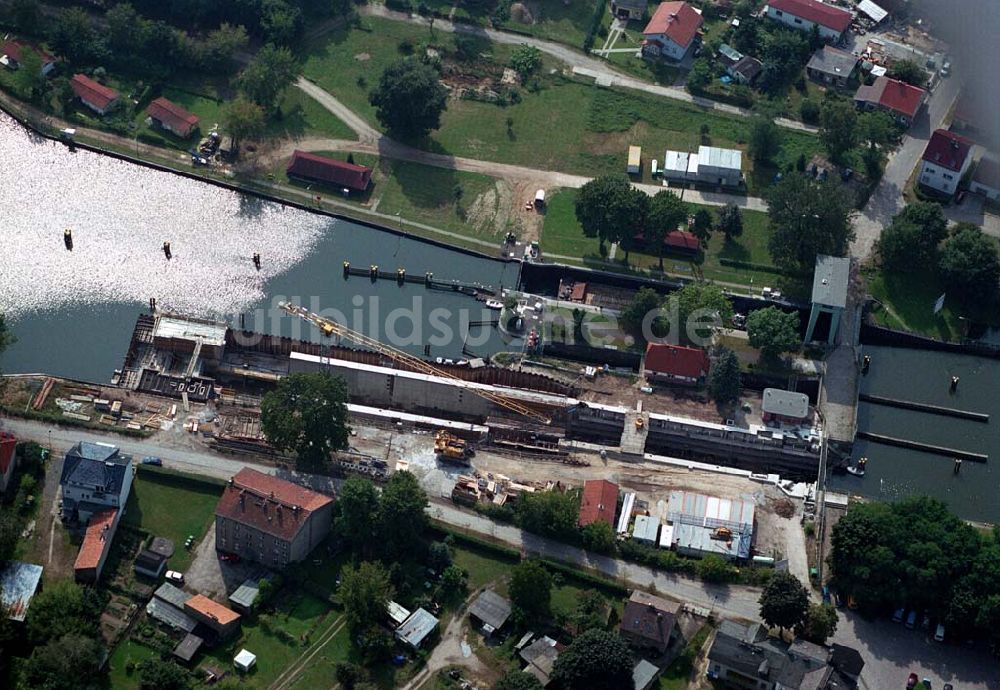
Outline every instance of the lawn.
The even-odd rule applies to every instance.
[[[937,314],[932,313],[935,302],[946,289],[937,277],[925,271],[915,271],[903,273],[886,273],[880,270],[866,273],[868,291],[877,301],[871,313],[877,324],[890,328],[914,332],[943,340],[956,340],[961,337],[962,327],[958,315],[952,311],[947,300],[943,309]]]
[[[441,153],[594,176],[624,169],[629,144],[637,144],[652,152],[667,149],[687,150],[702,144],[701,127],[708,126],[708,139],[713,146],[746,148],[749,126],[748,121],[686,103],[627,91],[599,87],[550,72],[556,65],[547,58],[536,88],[520,88],[521,102],[505,106],[470,100],[451,100],[441,120],[441,128],[416,145]],[[366,17],[361,28],[344,28],[325,36],[322,42],[305,49],[304,74],[342,100],[345,104],[374,125],[378,124],[367,96],[386,66],[405,53],[420,54],[429,46],[447,54],[454,49],[454,35],[414,25]],[[817,138],[804,132],[782,132],[782,147],[774,163],[783,168],[796,161],[802,152],[809,158],[821,148]],[[505,64],[511,48],[484,41],[478,52],[491,55],[494,61]],[[770,181],[774,171],[770,168],[757,177],[748,175],[751,192]]]
[[[222,491],[222,487],[161,471],[157,472],[142,467],[138,473],[132,487],[124,518],[126,525],[139,528],[157,536],[166,537],[174,542],[175,552],[168,565],[170,569],[184,571],[190,566],[194,549],[188,550],[184,548],[184,541],[190,535],[194,535],[197,544],[212,524],[215,508]]]
[[[764,285],[776,283],[779,276],[762,271],[722,265],[723,258],[765,265],[772,264],[767,246],[769,236],[768,219],[765,213],[754,211],[743,211],[744,233],[728,243],[721,233],[713,233],[702,263],[697,267],[705,278],[744,285]],[[574,208],[575,190],[563,189],[552,194],[548,203],[541,238],[542,253],[574,257],[590,263],[602,261],[596,238],[585,237],[576,218]],[[632,251],[629,255],[630,268],[658,270],[659,260],[655,255]],[[669,273],[695,275],[696,271],[688,260],[669,256],[664,256],[664,269]],[[716,215],[719,208],[688,204],[692,212],[704,208]],[[615,259],[624,259],[624,254],[619,251]]]
[[[454,563],[459,567],[469,573],[468,586],[470,590],[475,590],[508,575],[516,563],[484,549],[480,549],[461,543],[457,543],[452,546]],[[497,589],[506,592],[506,582],[503,587]]]
[[[524,3],[531,16],[514,13],[508,21],[503,24],[502,28],[521,33],[526,33],[544,39],[566,44],[581,50],[585,38],[590,28],[595,8],[595,0],[569,2],[562,0],[534,0]],[[610,12],[606,12],[602,23],[606,28],[610,23]],[[604,38],[595,35],[595,47],[601,47]],[[596,0],[603,5],[607,5],[607,0]]]
[[[116,647],[108,660],[110,687],[116,690],[138,687],[138,671],[134,669],[130,674],[127,670],[127,666],[129,662],[136,664],[151,658],[159,658],[159,652],[138,642],[126,638]]]

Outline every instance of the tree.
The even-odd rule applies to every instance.
[[[53,51],[75,65],[83,64],[100,57],[104,53],[105,49],[94,29],[93,23],[87,12],[77,6],[59,11],[52,24],[49,36],[49,41]]]
[[[358,646],[366,663],[373,664],[388,659],[392,654],[394,647],[394,640],[390,633],[377,624],[371,624],[355,637]],[[368,684],[362,683],[356,686],[356,690],[367,690]]]
[[[714,220],[712,213],[705,208],[697,210],[693,217],[693,222],[690,227],[690,231],[697,237],[702,247],[707,247],[710,238]]]
[[[577,634],[590,629],[603,629],[608,623],[608,608],[604,598],[598,591],[591,589],[580,591],[577,598],[577,605],[573,614],[573,620]]]
[[[785,89],[789,83],[800,76],[805,61],[811,53],[807,37],[792,29],[772,28],[765,35],[763,52],[760,56],[764,64],[759,81],[760,87],[769,94],[777,95]],[[748,50],[761,52],[759,46],[753,46]]]
[[[698,58],[693,64],[687,79],[687,87],[690,92],[696,94],[702,92],[708,86],[712,79],[712,69],[710,64],[705,58]]]
[[[707,345],[715,328],[731,321],[733,314],[733,305],[719,286],[693,281],[668,297],[668,305],[672,302],[676,304],[677,312],[678,341],[703,346]],[[673,310],[668,307],[668,312]]]
[[[14,557],[23,527],[21,519],[14,510],[4,510],[0,512],[0,564],[4,564]]]
[[[364,669],[359,665],[347,661],[335,664],[334,675],[337,683],[345,690],[354,690],[357,684],[365,678]]]
[[[139,690],[188,690],[191,686],[191,679],[188,672],[173,662],[156,658],[149,658],[140,662],[138,666],[139,676]]]
[[[407,471],[396,471],[391,477],[382,492],[380,513],[381,551],[385,557],[394,558],[411,554],[420,546],[420,542],[428,522],[426,511],[428,503],[427,495],[414,475]]]
[[[35,648],[24,666],[23,678],[24,686],[33,690],[96,690],[104,685],[104,675],[101,670],[104,655],[100,644],[95,639],[76,633],[68,633]],[[36,602],[32,601],[32,610]]]
[[[261,27],[267,40],[283,45],[291,43],[301,30],[302,16],[299,8],[281,0],[265,0],[262,4],[262,15],[260,19]]]
[[[241,96],[239,96],[224,107],[222,115],[222,125],[229,134],[232,142],[233,155],[238,154],[240,143],[244,140],[257,138],[263,133],[266,119],[263,109],[258,105]]]
[[[348,391],[343,379],[324,370],[313,373],[296,373],[283,378],[274,390],[267,393],[261,401],[261,426],[268,443],[280,451],[295,451],[300,469],[318,469],[325,465],[332,451],[347,447],[349,434],[347,412]]]
[[[983,234],[980,228],[968,223],[960,223],[954,230],[952,235],[944,244],[941,252],[940,269],[942,277],[951,290],[968,302],[980,301],[989,302],[996,298],[1000,273],[1000,263],[995,242]]]
[[[727,404],[734,403],[738,400],[741,387],[741,377],[739,360],[736,354],[728,348],[721,348],[711,365],[708,386],[709,395],[720,404]]]
[[[205,66],[209,71],[218,72],[228,72],[231,68],[238,53],[246,49],[248,42],[247,32],[242,25],[236,26],[224,22],[219,27],[208,34],[205,41]]]
[[[825,645],[828,638],[832,637],[836,630],[838,619],[837,611],[833,606],[824,604],[820,605],[810,604],[803,620],[796,628],[796,635],[816,644]]]
[[[884,146],[890,142],[895,136],[897,131],[897,125],[889,114],[883,111],[862,112],[858,117],[858,135],[860,140],[867,143],[867,147],[863,149],[862,155],[868,175],[875,178],[880,172],[884,154]]]
[[[339,535],[349,544],[351,551],[355,554],[367,555],[373,552],[378,542],[380,500],[378,491],[370,480],[355,476],[347,479],[341,487],[338,500],[335,504],[335,527]]]
[[[549,617],[550,613],[552,578],[546,569],[536,560],[525,560],[514,567],[509,586],[509,593],[514,611],[523,622],[530,624],[540,622]]]
[[[268,114],[275,112],[286,89],[293,84],[298,75],[299,67],[291,51],[285,47],[279,47],[269,43],[262,48],[236,79],[236,85],[246,98],[259,106]]]
[[[775,306],[753,311],[747,317],[747,330],[749,344],[753,347],[759,349],[764,357],[775,357],[784,352],[797,349],[800,344],[799,327],[799,316],[797,312],[785,312]]]
[[[550,491],[541,493],[522,494],[517,503],[516,512],[517,523],[523,530],[564,540],[573,540],[578,536],[577,526],[579,515],[579,495],[575,492],[566,492]]]
[[[854,237],[850,217],[853,212],[851,200],[839,182],[818,183],[799,175],[790,175],[771,187],[767,193],[769,219],[772,232],[768,245],[769,251],[776,265],[787,270],[812,273],[817,255],[845,256]]]
[[[442,574],[440,585],[441,592],[445,598],[452,598],[459,594],[463,594],[466,590],[467,586],[467,580],[465,571],[456,565],[449,565]]]
[[[493,686],[493,690],[543,690],[543,686],[536,677],[523,671],[509,671]]]
[[[636,292],[629,303],[620,313],[620,321],[623,328],[637,339],[643,341],[648,338],[644,328],[644,323],[649,330],[649,335],[658,336],[662,334],[662,318],[653,314],[663,306],[663,297],[652,288],[648,287],[643,287]],[[647,318],[653,319],[647,323]]]
[[[743,224],[742,213],[738,206],[731,203],[725,205],[719,212],[718,228],[724,235],[727,242],[731,241],[742,234],[743,230]]]
[[[436,572],[443,572],[448,566],[452,564],[452,555],[451,550],[447,543],[439,541],[435,541],[430,545],[428,553],[428,566]]]
[[[541,52],[537,47],[523,44],[513,50],[510,61],[510,66],[521,75],[523,80],[535,72],[541,66],[542,58]]]
[[[381,76],[378,84],[369,97],[370,103],[375,106],[377,119],[390,133],[406,139],[417,139],[440,127],[440,118],[447,106],[447,90],[440,84],[438,72],[434,68],[411,59],[401,59],[388,66]]]
[[[40,8],[38,0],[14,0],[10,6],[11,17],[14,23],[23,34],[35,35],[39,33],[41,14]]]
[[[714,554],[708,554],[696,563],[696,570],[699,577],[707,582],[716,583],[724,583],[730,581],[734,575],[734,569],[726,560],[721,557]]]
[[[931,202],[917,202],[907,206],[893,218],[891,224],[882,231],[877,243],[878,252],[884,267],[892,271],[921,270],[932,270],[938,264],[940,252],[938,248],[947,235],[947,221],[939,204]]]
[[[616,634],[601,630],[591,629],[576,637],[570,645],[556,658],[551,676],[556,685],[564,690],[618,690],[632,686],[633,657],[626,643]]]
[[[805,617],[809,602],[808,593],[800,581],[792,574],[788,572],[779,572],[774,574],[764,588],[759,600],[760,606],[760,614],[763,621],[772,627],[777,627],[782,631],[786,628],[793,628],[801,622]]]
[[[57,581],[49,585],[33,599],[26,618],[27,636],[31,644],[38,645],[71,634],[80,634],[90,636],[96,636],[98,632],[98,622],[105,603],[98,594],[90,588],[85,588],[69,581]]]
[[[387,604],[395,594],[389,579],[389,574],[380,562],[362,562],[359,566],[347,565],[341,571],[338,596],[344,609],[344,614],[353,636],[360,634],[384,616]]]
[[[681,224],[686,220],[688,215],[687,206],[677,195],[670,191],[664,190],[656,193],[651,199],[649,212],[645,226],[644,233],[647,246],[651,247],[659,259],[659,269],[663,271],[663,256],[665,248],[665,239],[668,234],[678,229]]]
[[[620,235],[621,228],[630,224],[632,219],[627,216],[631,211],[629,201],[632,187],[626,175],[614,174],[596,178],[586,183],[578,190],[575,201],[575,214],[586,237],[598,237],[603,255],[605,242],[615,242]]]
[[[763,162],[771,161],[781,148],[781,136],[777,126],[772,120],[762,116],[756,116],[750,124],[748,144],[749,154],[753,160]]]
[[[857,145],[858,126],[858,118],[857,111],[853,104],[841,99],[827,99],[823,104],[820,114],[820,138],[834,162],[842,162],[845,154],[851,150]]]
[[[33,101],[42,97],[48,85],[47,79],[42,72],[42,60],[40,55],[29,46],[23,46],[18,70],[12,75],[15,87],[21,97],[26,100]]]
[[[906,59],[895,62],[889,68],[887,75],[891,78],[922,88],[926,87],[928,76],[926,71],[915,61]]]
[[[604,554],[610,553],[614,550],[615,542],[615,533],[610,524],[604,520],[597,520],[585,526],[582,531],[584,547],[589,550]]]

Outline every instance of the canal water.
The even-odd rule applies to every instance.
[[[1000,397],[996,394],[1000,379],[1000,361],[966,355],[866,345],[863,352],[872,358],[870,371],[861,381],[861,392],[869,394],[989,414],[989,424],[860,402],[857,429],[988,455],[987,463],[964,461],[958,475],[953,474],[953,461],[947,457],[888,446],[864,440],[855,442],[854,459],[865,456],[868,460],[865,477],[833,476],[830,480],[830,489],[853,492],[878,499],[893,500],[916,494],[926,494],[942,499],[964,519],[1000,523]],[[951,376],[961,377],[955,394],[949,392]]]
[[[465,344],[474,355],[490,355],[507,347],[495,329],[474,324],[494,316],[470,296],[408,284],[343,277],[342,261],[363,267],[378,263],[384,271],[404,267],[411,276],[433,271],[435,278],[509,287],[516,285],[518,265],[462,253],[373,228],[296,209],[86,151],[72,152],[64,145],[31,135],[8,117],[0,113],[0,159],[8,163],[8,173],[0,191],[0,312],[6,313],[18,340],[4,355],[0,365],[5,372],[45,372],[94,381],[106,381],[121,363],[138,313],[155,297],[160,308],[222,320],[248,329],[320,341],[318,330],[278,310],[277,301],[288,300],[342,320],[349,326],[414,353],[424,353],[424,343],[431,341],[431,356],[462,359]],[[72,229],[73,250],[64,249],[63,229]],[[169,240],[173,259],[167,261],[161,248]],[[258,272],[250,260],[256,251],[263,260]]]

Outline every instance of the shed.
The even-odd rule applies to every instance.
[[[636,492],[627,492],[624,496],[620,516],[619,514],[616,532],[619,536],[627,533],[629,522],[631,519],[636,499]]]
[[[632,174],[641,174],[641,147],[637,146],[629,146],[628,153],[627,173]]]
[[[161,599],[155,597],[146,604],[146,612],[148,616],[166,625],[175,630],[180,630],[189,633],[193,631],[197,626],[197,622],[185,613],[182,608],[179,608]]]
[[[658,544],[660,548],[670,549],[673,545],[673,541],[674,529],[672,524],[665,524],[661,526]]]
[[[200,637],[192,633],[188,633],[177,645],[172,651],[172,655],[181,661],[186,664],[190,662],[203,644],[204,640]]]
[[[871,0],[861,0],[857,6],[859,11],[869,17],[876,25],[883,21],[888,16],[889,12],[884,9]]]
[[[229,601],[236,610],[246,613],[250,612],[259,594],[259,582],[252,579],[246,579],[229,597]]]
[[[165,569],[168,559],[162,555],[151,550],[144,549],[139,552],[134,563],[134,570],[137,575],[142,575],[150,578],[157,579],[162,575]]]
[[[439,624],[439,620],[429,612],[422,608],[418,608],[396,631],[396,638],[404,644],[414,650],[418,650],[425,640],[432,634]]]
[[[489,634],[502,628],[510,617],[512,610],[510,602],[492,590],[487,589],[479,595],[470,607],[470,615],[481,622],[485,632]]]
[[[0,604],[7,613],[9,619],[20,622],[24,621],[31,601],[40,586],[43,572],[43,566],[17,561],[10,561],[0,575]]]
[[[640,659],[633,670],[633,686],[634,690],[649,690],[660,673],[660,669],[645,659]]]
[[[371,184],[372,169],[370,168],[302,151],[296,150],[287,168],[286,173],[289,177],[329,184],[355,192],[365,192]]]
[[[152,120],[159,124],[161,128],[183,138],[188,136],[199,126],[199,118],[179,105],[163,97],[159,97],[151,102],[147,109],[147,113]]]
[[[762,397],[762,408],[764,419],[777,418],[781,420],[801,420],[807,417],[809,412],[809,399],[806,394],[775,388],[765,388]]]
[[[241,649],[239,653],[234,658],[234,666],[243,673],[249,672],[256,662],[256,655],[245,649]]]
[[[401,605],[394,601],[389,601],[387,605],[387,614],[394,628],[398,628],[411,615],[410,611]]]
[[[659,534],[660,524],[658,519],[654,517],[646,515],[641,515],[636,518],[632,536],[634,540],[651,545],[655,545]]]
[[[187,600],[184,605],[184,611],[197,621],[208,627],[221,637],[226,637],[232,634],[239,628],[241,616],[227,607],[212,600],[204,595],[198,594]]]

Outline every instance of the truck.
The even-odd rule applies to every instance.
[[[435,442],[434,446],[435,452],[439,459],[443,461],[464,464],[469,464],[471,458],[475,452],[473,447],[465,440],[443,430],[439,430],[435,437]]]

